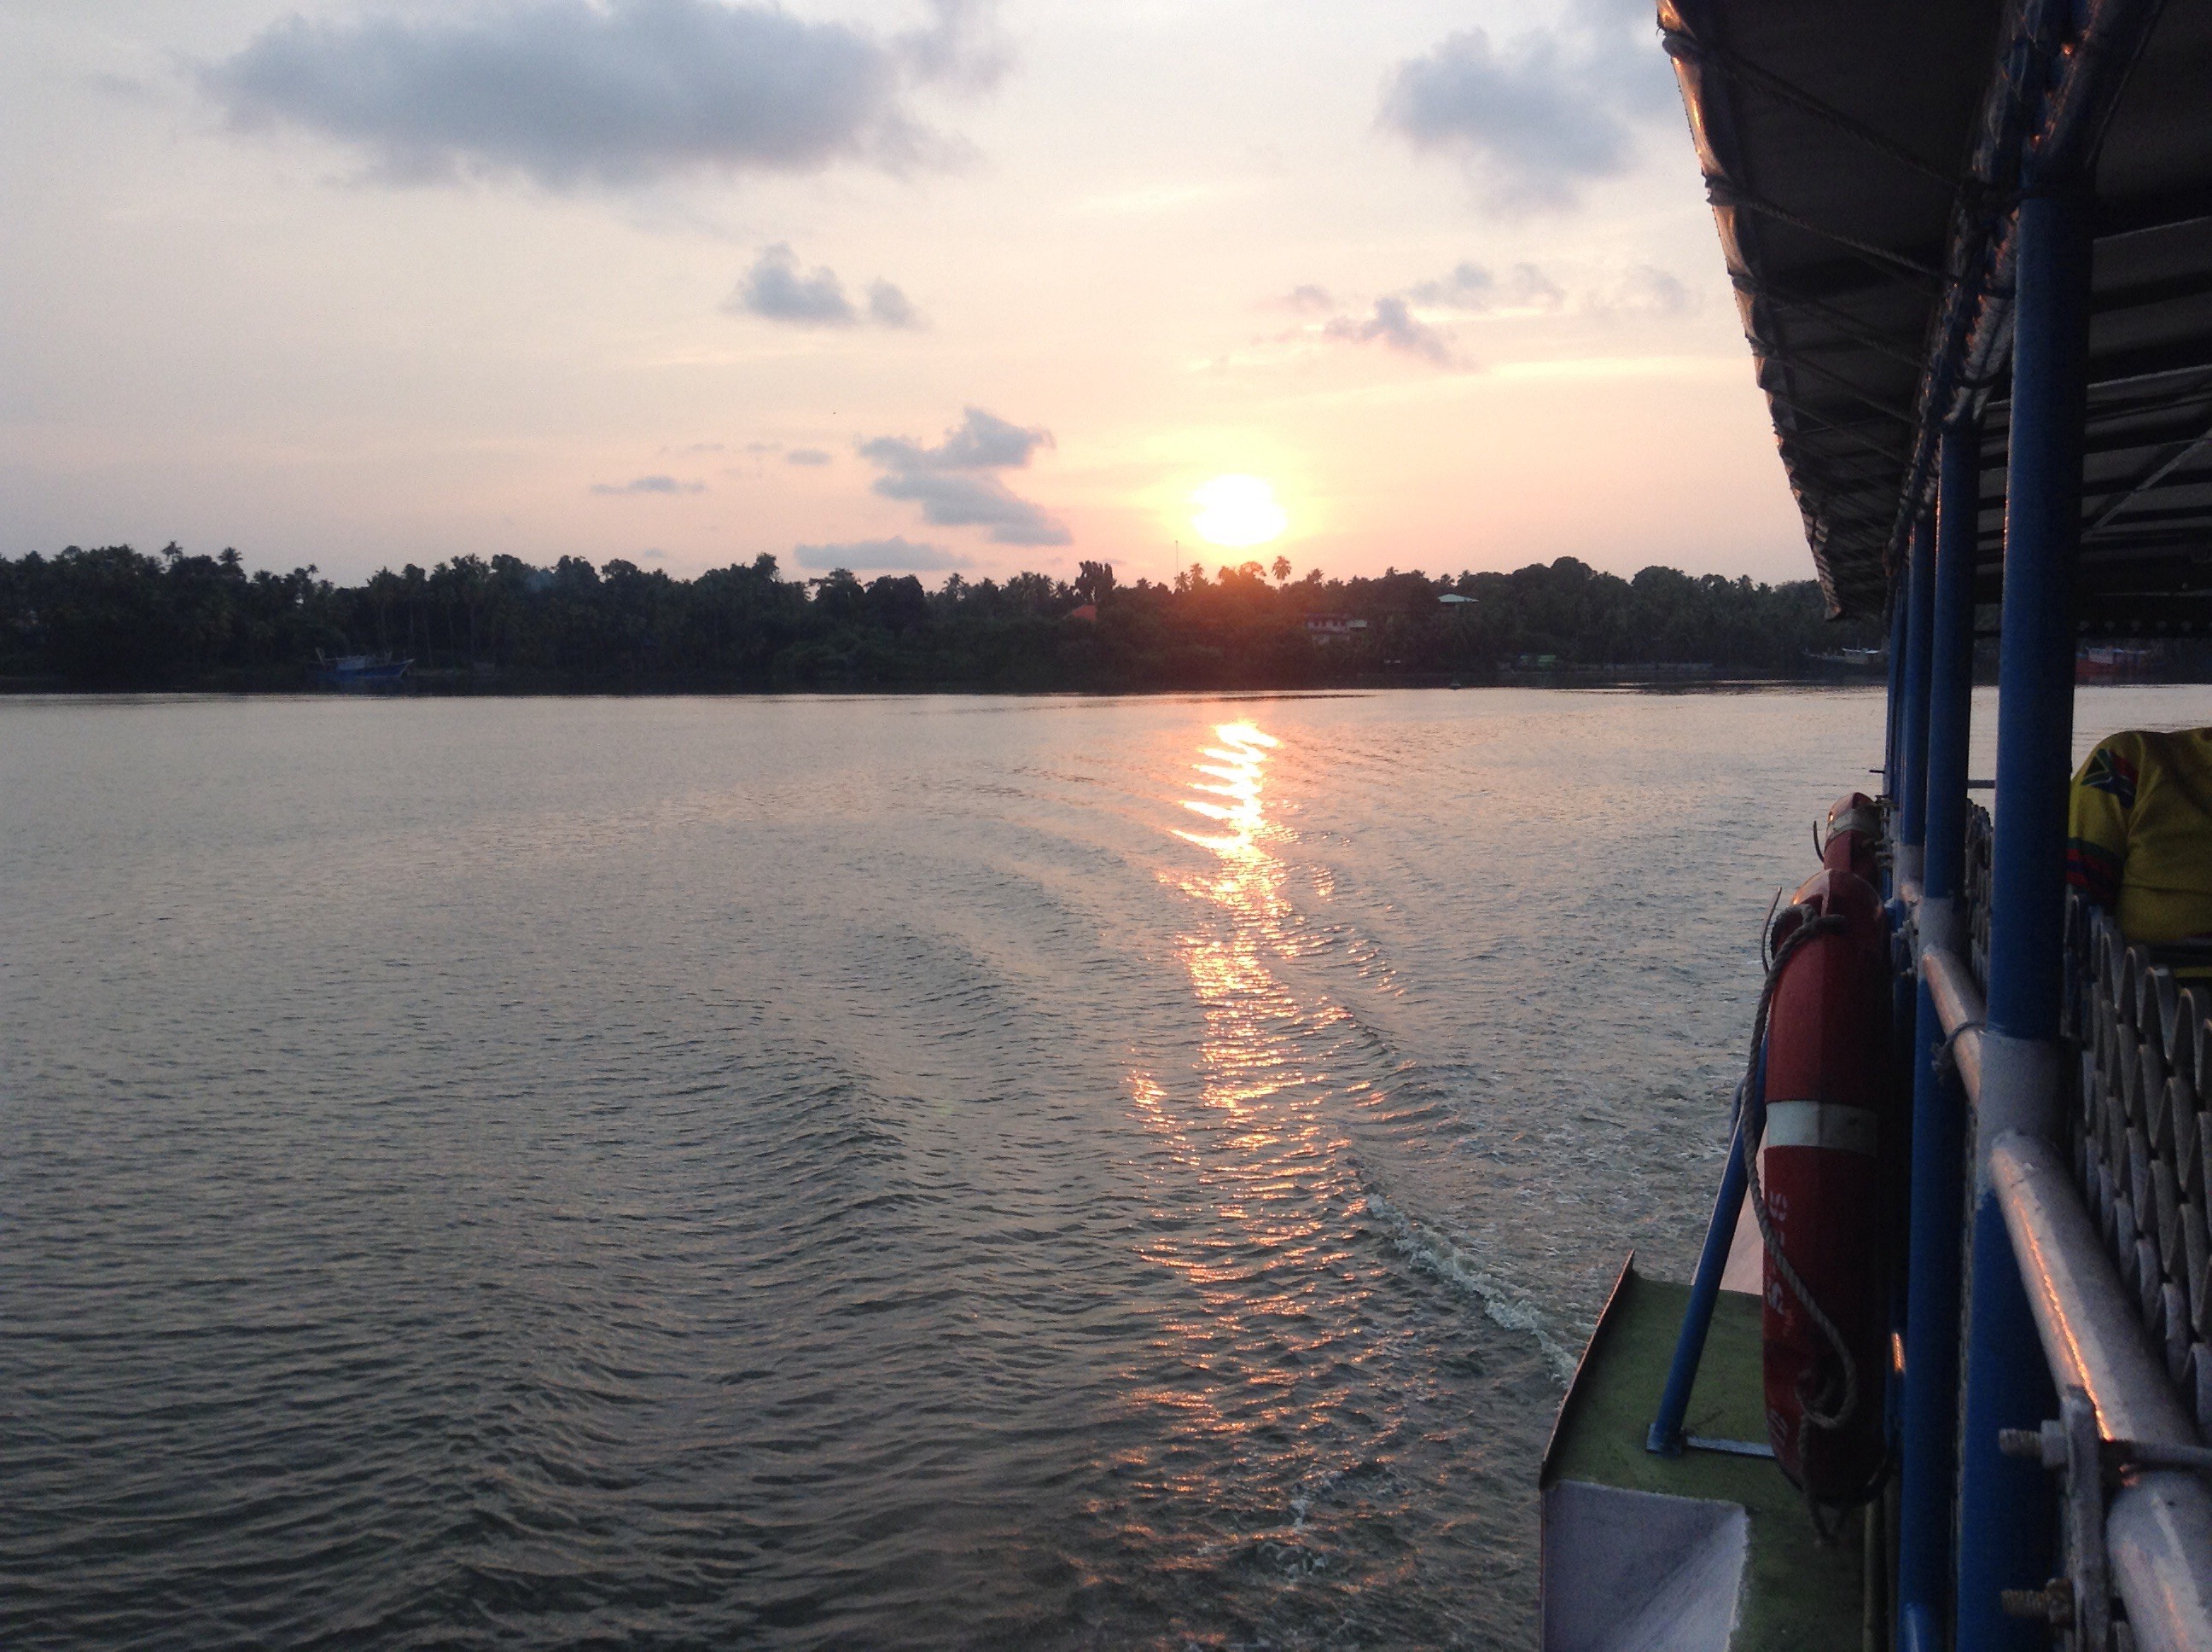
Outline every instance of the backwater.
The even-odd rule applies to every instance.
[[[1498,690],[1243,698],[25,699],[0,701],[0,1634],[9,1648],[1532,1646],[1535,1464],[1570,1366],[1621,1260],[1686,1278],[1718,1171],[1768,900],[1813,869],[1812,823],[1881,756],[1877,690],[1653,694]],[[2212,690],[2085,690],[2079,744],[2114,726],[2212,721]]]

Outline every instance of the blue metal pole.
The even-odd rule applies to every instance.
[[[2055,1398],[2004,1224],[1988,1181],[1988,1152],[1997,1138],[2012,1130],[2048,1135],[2056,1129],[2063,913],[2063,853],[2070,756],[2075,642],[2071,596],[2079,537],[2091,244],[2084,202],[2045,185],[2019,206],[2011,439],[2008,474],[1987,1022],[1977,1136],[1966,1389],[1961,1439],[1960,1529],[1957,1602],[1959,1652],[2033,1652],[2048,1643],[2045,1626],[2002,1613],[2000,1589],[2039,1587],[2050,1575],[2051,1490],[2038,1464],[1999,1455],[1998,1430],[2035,1425],[2055,1411]]]
[[[1893,598],[1887,659],[1887,724],[1883,775],[1883,793],[1893,800],[1897,798],[1899,786],[1899,721],[1903,698],[1902,671],[1906,647],[1907,604],[1901,591]]]
[[[1729,1157],[1693,1278],[1691,1292],[1656,1416],[1647,1434],[1647,1450],[1664,1455],[1679,1455],[1683,1449],[1683,1424],[1747,1186],[1743,1152],[1745,1128],[1755,1116],[1759,1096],[1750,1096],[1731,1136]],[[1753,1088],[1763,1093],[1764,1051]]]
[[[2064,853],[2069,781],[2075,650],[2073,591],[2080,518],[2090,260],[2085,211],[2073,200],[2033,196],[2021,203],[2011,458],[2008,471],[1998,717],[1996,827],[1992,849],[1992,927],[1987,1015],[1991,1029],[2017,1038],[2046,1040],[2057,1037],[2063,978]]]
[[[1898,1645],[1901,1652],[1940,1652],[1947,1645],[1955,1471],[1961,1225],[1966,1099],[1954,1070],[1938,1071],[1933,1057],[1944,1036],[1924,975],[1917,988],[1913,1061],[1910,1237],[1899,1501]],[[1935,544],[1926,738],[1923,893],[1917,922],[1920,945],[1965,956],[1960,911],[1972,668],[1974,564],[1978,538],[1980,428],[1967,422],[1946,428],[1942,436]]]
[[[1905,652],[1903,665],[1898,767],[1898,877],[1917,879],[1921,872],[1927,794],[1926,759],[1929,729],[1929,689],[1936,561],[1932,520],[1924,515],[1916,522],[1911,538],[1904,597]]]

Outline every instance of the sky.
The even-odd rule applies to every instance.
[[[1811,571],[1739,326],[1676,94],[1645,0],[439,0],[438,4],[326,0],[9,0],[0,23],[0,555],[115,543],[239,550],[252,568],[313,564],[337,580],[463,554],[629,560],[682,576],[772,553],[789,576],[834,568],[979,578],[1107,560],[1124,580],[1253,558],[1337,574],[1506,568],[1567,555],[1624,574],[1652,562],[1776,581]]]

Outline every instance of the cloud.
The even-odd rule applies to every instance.
[[[944,83],[959,91],[981,92],[994,87],[1011,66],[1012,54],[996,25],[996,0],[930,0],[931,25],[900,36],[896,44],[903,62],[916,80]]]
[[[832,463],[832,455],[823,450],[812,448],[793,449],[785,455],[787,463],[803,466],[823,466]]]
[[[726,313],[750,314],[799,326],[845,327],[859,325],[865,314],[847,295],[840,277],[825,265],[802,272],[796,254],[787,243],[766,247],[722,306]],[[917,312],[898,287],[879,278],[869,286],[865,318],[878,325],[910,330],[922,325]]]
[[[1455,361],[1449,342],[1440,331],[1414,318],[1406,297],[1393,295],[1376,300],[1370,315],[1362,320],[1343,316],[1332,317],[1322,327],[1324,337],[1361,343],[1380,343],[1388,347],[1446,367]]]
[[[1492,307],[1498,288],[1497,279],[1487,268],[1464,260],[1443,278],[1419,282],[1407,289],[1405,297],[1426,306],[1451,307],[1479,312]]]
[[[682,481],[667,475],[655,474],[639,477],[623,483],[593,483],[590,489],[592,494],[605,495],[683,495],[702,493],[706,484],[694,481]]]
[[[915,543],[896,536],[886,539],[836,544],[796,545],[792,555],[800,568],[824,571],[838,568],[884,572],[917,572],[953,570],[974,566],[971,558],[946,548],[925,543]]]
[[[1565,306],[1567,297],[1566,290],[1534,264],[1523,263],[1515,264],[1500,290],[1506,307],[1540,311],[1557,311]]]
[[[1500,275],[1484,265],[1463,260],[1442,276],[1418,282],[1374,300],[1365,313],[1339,309],[1322,288],[1309,285],[1294,289],[1293,299],[1306,295],[1305,307],[1335,309],[1317,328],[1322,338],[1354,344],[1376,343],[1442,367],[1464,368],[1473,365],[1455,355],[1450,334],[1435,324],[1434,316],[1513,315],[1559,311],[1566,304],[1567,292],[1535,264],[1518,263]],[[1279,343],[1310,339],[1316,331],[1309,325],[1279,336]]]
[[[955,471],[1025,467],[1036,447],[1053,446],[1052,433],[1041,428],[1020,428],[980,408],[963,409],[963,423],[946,432],[944,442],[929,449],[905,438],[879,438],[861,445],[862,456],[884,468],[897,471]]]
[[[897,329],[915,329],[922,325],[921,319],[902,291],[889,281],[879,278],[871,282],[868,291],[868,309],[870,319],[880,325]]]
[[[170,100],[161,91],[137,77],[107,72],[97,72],[88,76],[87,83],[95,92],[120,102],[150,106],[157,106]]]
[[[1595,313],[1656,319],[1670,319],[1694,313],[1699,307],[1699,296],[1672,273],[1647,264],[1632,266],[1614,282],[1588,295],[1585,307]]]
[[[1400,63],[1385,79],[1379,119],[1419,148],[1455,155],[1464,162],[1486,206],[1507,213],[1574,206],[1583,184],[1624,172],[1633,160],[1633,120],[1663,108],[1669,77],[1663,56],[1650,41],[1650,8],[1622,0],[1579,0],[1559,28],[1532,31],[1499,49],[1480,27],[1450,33],[1424,55]]]
[[[984,526],[994,543],[1020,545],[1057,545],[1073,543],[1066,526],[1041,507],[1013,494],[992,471],[1025,467],[1038,447],[1054,445],[1049,430],[1017,426],[980,408],[965,409],[963,421],[933,448],[905,438],[878,438],[860,446],[860,454],[884,471],[872,486],[878,495],[920,505],[924,520],[936,526]]]
[[[938,526],[981,526],[989,529],[988,538],[994,543],[1021,546],[1065,545],[1073,542],[1066,526],[1039,507],[1017,496],[994,477],[937,473],[893,474],[878,478],[873,489],[882,496],[920,504],[925,521]]]
[[[840,326],[854,325],[860,318],[834,271],[818,265],[811,274],[802,274],[792,248],[785,243],[767,246],[724,305],[725,309],[803,325]]]
[[[1298,312],[1329,311],[1336,308],[1336,301],[1325,288],[1315,283],[1305,283],[1294,288],[1276,302],[1282,307]]]
[[[919,124],[908,105],[912,87],[930,81],[979,88],[996,76],[986,5],[937,0],[931,26],[888,43],[845,23],[805,21],[771,4],[694,0],[516,0],[461,15],[382,16],[337,23],[294,15],[269,26],[230,58],[199,69],[199,88],[237,129],[297,128],[367,152],[374,175],[387,182],[440,183],[469,176],[521,177],[558,192],[588,185],[623,186],[684,173],[811,173],[848,159],[896,168],[947,159],[951,148]]]
[[[1405,298],[1425,307],[1447,308],[1484,314],[1500,309],[1550,311],[1564,307],[1566,291],[1534,264],[1517,263],[1501,278],[1486,267],[1463,260],[1443,277],[1418,282],[1403,290]]]

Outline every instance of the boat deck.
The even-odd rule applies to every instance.
[[[1708,1644],[1767,1652],[1857,1652],[1887,1644],[1887,1589],[1866,1588],[1867,1516],[1854,1512],[1833,1546],[1819,1542],[1804,1502],[1771,1460],[1692,1449],[1672,1459],[1648,1452],[1646,1443],[1689,1294],[1688,1287],[1646,1278],[1626,1266],[1565,1402],[1543,1467],[1545,1643],[1550,1649]],[[1687,1416],[1686,1432],[1699,1437],[1765,1442],[1759,1298],[1726,1291],[1720,1296]],[[1741,1565],[1732,1625],[1662,1627],[1660,1621],[1712,1599],[1715,1576]],[[1699,1502],[1707,1514],[1691,1505],[1589,1496],[1583,1487]],[[1703,1520],[1712,1534],[1706,1561],[1694,1558],[1701,1540],[1682,1540]],[[1633,1547],[1642,1534],[1652,1539],[1651,1563],[1639,1565]],[[1604,1609],[1583,1620],[1583,1608],[1600,1600]]]

